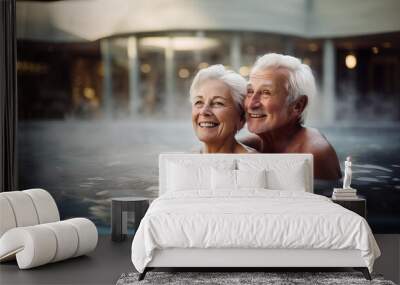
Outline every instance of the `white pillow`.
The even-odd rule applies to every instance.
[[[290,165],[291,166],[285,165],[281,165],[273,169],[269,170],[267,176],[268,184],[268,188],[278,190],[302,191],[305,192],[307,188],[308,182],[305,173],[305,169],[307,166],[303,161],[302,163],[298,163]]]
[[[168,179],[169,185],[168,189],[172,191],[181,191],[197,189],[206,189],[210,187],[210,180],[206,178],[211,174],[209,174],[210,168],[202,167],[197,167],[193,166],[191,167],[187,167],[183,165],[172,163],[170,163],[169,168],[169,174]]]
[[[229,190],[235,190],[236,188],[236,170],[232,170],[226,169],[227,170],[222,169],[218,169],[212,168],[211,173],[211,189],[214,190],[222,189]]]
[[[267,186],[267,173],[265,169],[261,169],[263,170],[236,170],[237,182],[237,188],[266,188]]]
[[[169,161],[167,165],[167,191],[203,190],[211,190],[211,168],[222,169],[235,169],[235,160],[225,160],[207,159],[194,161],[186,159],[178,159],[180,160]]]
[[[264,161],[260,159],[251,161],[239,159],[238,162],[238,168],[241,170],[245,170],[266,169],[267,179],[267,188],[274,190],[305,191],[309,188],[310,182],[308,178],[309,170],[308,164],[303,160],[292,160],[270,161]]]
[[[266,170],[234,170],[214,169],[214,167],[211,171],[211,186],[212,190],[239,190],[242,188],[266,188],[267,185],[266,180]]]

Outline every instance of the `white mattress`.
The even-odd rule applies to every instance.
[[[152,259],[156,249],[179,248],[235,248],[306,249],[355,249],[360,251],[367,267],[372,271],[374,260],[381,254],[367,222],[360,216],[332,202],[328,198],[315,194],[304,192],[257,189],[248,189],[248,191],[236,191],[229,194],[224,194],[219,197],[205,195],[201,196],[195,191],[172,192],[165,194],[154,201],[143,219],[134,238],[132,246],[132,262],[140,273]]]

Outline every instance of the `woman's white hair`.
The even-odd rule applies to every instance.
[[[226,69],[222,64],[216,64],[200,70],[196,75],[193,80],[192,84],[190,88],[190,100],[193,104],[193,100],[198,90],[202,83],[209,80],[219,80],[226,84],[230,90],[230,93],[242,117],[240,118],[244,119],[244,101],[247,91],[247,81],[240,75],[233,71]]]
[[[306,117],[308,106],[313,98],[316,94],[316,83],[311,68],[307,65],[302,63],[298,58],[286,55],[273,53],[269,53],[257,59],[256,63],[252,66],[251,74],[258,71],[273,68],[283,68],[287,70],[289,74],[286,88],[288,92],[288,104],[293,102],[303,95],[308,96],[308,103],[302,113],[300,119],[300,123],[303,124]]]

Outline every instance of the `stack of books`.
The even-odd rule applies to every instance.
[[[342,200],[349,199],[349,200],[357,198],[357,190],[353,188],[344,189],[342,188],[334,188],[333,195],[332,193],[332,198],[335,199]]]

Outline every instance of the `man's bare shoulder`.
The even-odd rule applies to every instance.
[[[301,147],[302,147],[303,152],[318,153],[329,153],[333,151],[334,153],[334,150],[324,135],[320,133],[317,129],[311,128],[305,128],[301,138],[302,143]]]
[[[336,152],[325,136],[315,129],[311,128],[306,128],[303,139],[302,150],[301,152],[306,153],[313,153],[314,158],[315,177],[322,179],[337,179],[341,178],[341,174],[339,162]]]

